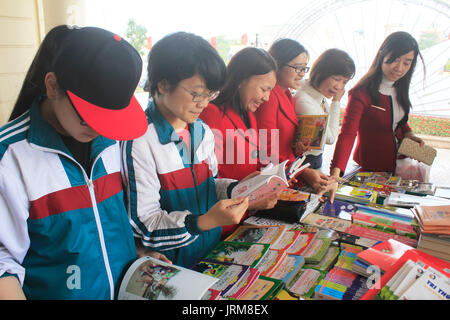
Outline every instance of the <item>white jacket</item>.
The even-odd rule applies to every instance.
[[[295,111],[297,115],[312,115],[327,114],[329,115],[328,119],[326,135],[326,144],[334,144],[338,136],[339,132],[340,101],[332,102],[330,107],[324,96],[310,85],[309,80],[302,80],[302,83],[300,87],[296,92],[294,97]],[[324,150],[311,150],[305,153],[307,155],[311,154],[316,156],[321,154]],[[322,101],[324,101],[325,112],[322,108]]]

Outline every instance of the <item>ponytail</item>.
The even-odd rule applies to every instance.
[[[8,122],[17,118],[29,109],[34,99],[46,93],[45,81],[45,77],[48,72],[54,71],[52,67],[53,59],[61,43],[69,33],[72,30],[66,25],[60,25],[50,30],[42,42],[35,56],[27,73],[21,89],[10,116]]]

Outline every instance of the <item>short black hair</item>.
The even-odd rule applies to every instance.
[[[157,86],[160,81],[166,80],[172,91],[176,88],[179,82],[198,74],[204,79],[208,89],[212,91],[218,91],[224,84],[226,77],[226,66],[223,60],[215,49],[211,46],[209,42],[199,36],[190,33],[182,32],[177,32],[168,35],[157,42],[150,51],[148,57],[148,78],[144,89],[150,92],[150,96],[155,96],[158,92]]]
[[[318,88],[323,81],[327,78],[334,75],[338,75],[346,77],[350,79],[354,77],[355,73],[355,64],[352,58],[344,51],[336,48],[332,48],[325,51],[319,56],[312,66],[309,79],[310,83],[313,87]]]

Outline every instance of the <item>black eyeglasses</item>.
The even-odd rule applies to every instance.
[[[310,67],[304,66],[293,66],[288,64],[284,64],[287,66],[291,68],[295,69],[296,74],[297,73],[300,73],[305,72],[303,73],[308,73],[310,69]]]
[[[207,102],[214,100],[219,95],[219,91],[214,92],[209,94],[201,94],[194,92],[187,88],[181,85],[180,86],[192,96],[192,101],[198,103],[196,102],[201,102],[205,100],[209,101]]]
[[[77,110],[74,106],[69,96],[66,94],[67,97],[71,105],[75,111],[77,115],[80,119],[80,125],[83,126],[88,126],[88,125],[81,116]]]

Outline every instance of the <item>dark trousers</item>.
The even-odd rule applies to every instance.
[[[321,154],[317,156],[311,155],[307,155],[305,160],[304,163],[310,163],[310,167],[308,168],[315,169],[320,169],[322,165],[323,156],[322,155],[324,154]]]

